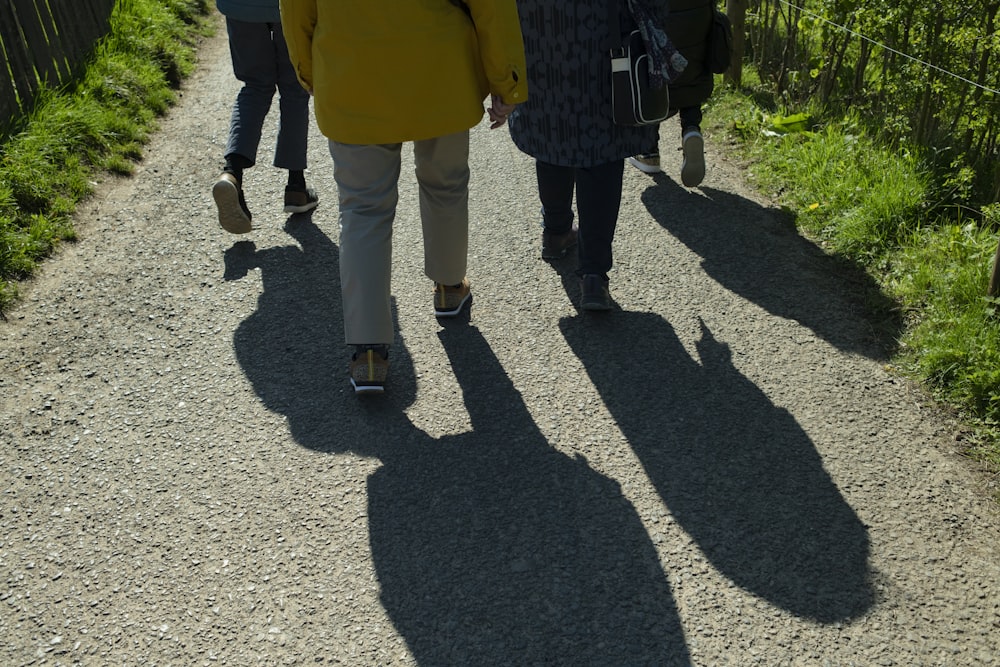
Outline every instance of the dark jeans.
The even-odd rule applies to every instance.
[[[678,114],[682,133],[691,127],[700,128],[703,116],[700,104],[699,106],[685,107],[680,109]],[[644,154],[659,154],[659,127],[657,127],[656,142],[651,146],[650,150],[645,151]],[[668,118],[673,116],[675,114],[671,114]]]
[[[536,160],[536,171],[542,210],[544,228],[551,233],[563,233],[572,229],[574,189],[579,217],[578,264],[578,275],[597,274],[608,280],[607,272],[612,268],[612,246],[621,202],[624,162],[620,160],[591,167],[563,167]]]
[[[280,24],[274,23],[254,23],[227,19],[227,29],[234,74],[243,84],[232,109],[229,137],[224,155],[238,154],[249,160],[251,165],[256,162],[258,146],[262,135],[263,124],[271,106],[275,91],[279,93],[279,126],[273,166],[283,169],[302,170],[307,167],[307,149],[309,121],[309,94],[301,87],[290,59]]]

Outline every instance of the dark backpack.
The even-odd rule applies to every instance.
[[[714,12],[713,23],[710,31],[706,63],[707,67],[712,73],[721,74],[727,71],[731,65],[733,50],[733,33],[731,23],[727,15],[716,8]]]

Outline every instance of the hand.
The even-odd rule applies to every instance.
[[[502,126],[506,123],[508,115],[514,110],[515,105],[504,103],[501,97],[497,95],[491,95],[491,106],[488,110],[488,114],[491,122],[490,129],[496,129]]]

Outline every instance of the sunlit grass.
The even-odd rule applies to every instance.
[[[975,433],[970,451],[1000,467],[1000,303],[986,295],[1000,225],[996,213],[974,214],[957,207],[941,207],[938,193],[950,186],[936,183],[930,171],[916,155],[879,145],[867,136],[856,118],[811,123],[809,131],[783,132],[775,129],[790,111],[769,107],[765,99],[752,99],[752,78],[749,92],[719,91],[707,116],[735,140],[748,163],[751,179],[793,213],[800,230],[831,253],[851,261],[869,273],[892,303],[905,314],[895,366],[922,383],[935,395],[964,414]]]
[[[151,132],[156,128],[156,119],[173,104],[176,86],[193,68],[197,38],[208,31],[209,0],[121,0],[112,17],[110,34],[98,44],[78,82],[61,90],[42,90],[30,115],[14,123],[15,131],[2,139],[0,146],[0,313],[17,299],[17,282],[31,275],[40,260],[50,255],[60,242],[74,239],[71,217],[78,203],[91,194],[94,173],[130,175]]]

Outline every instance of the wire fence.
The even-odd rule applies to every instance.
[[[116,0],[0,0],[0,108],[0,128],[8,127],[15,118],[30,112],[40,90],[44,87],[57,87],[70,81],[90,54],[97,40],[107,34]]]
[[[849,110],[892,143],[924,148],[940,173],[954,173],[955,192],[969,192],[977,202],[994,202],[1000,198],[1000,74],[1000,6],[993,0],[880,2],[876,0],[842,3],[823,0],[748,0],[746,20],[747,60],[773,87],[779,99],[789,107],[815,103],[834,112]]]

